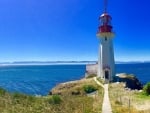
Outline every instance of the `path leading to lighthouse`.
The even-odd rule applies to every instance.
[[[96,78],[95,76],[94,78],[95,82],[99,85],[104,88],[104,97],[102,107],[102,113],[112,113],[112,110],[109,98],[108,91],[108,84],[106,84],[104,85],[99,82]]]

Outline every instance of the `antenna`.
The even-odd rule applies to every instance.
[[[108,2],[107,0],[104,0],[104,12],[106,13],[107,12],[107,8]]]

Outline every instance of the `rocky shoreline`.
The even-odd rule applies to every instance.
[[[143,89],[143,85],[140,81],[135,75],[131,74],[121,73],[122,74],[117,74],[116,77],[117,82],[124,82],[125,84],[125,88],[128,88],[132,90],[139,90]]]

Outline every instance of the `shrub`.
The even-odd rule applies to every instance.
[[[85,85],[83,88],[86,93],[90,93],[96,91],[98,89],[92,85]]]
[[[12,93],[11,97],[12,95],[12,100],[13,104],[20,104],[26,100],[27,100],[28,96],[27,95],[16,92],[14,93]]]
[[[16,92],[14,93],[12,94],[14,95],[12,95],[14,99],[27,99],[28,96],[24,94]]]
[[[51,95],[53,96],[49,99],[49,103],[52,104],[60,104],[62,100],[61,99],[59,95]]]
[[[116,99],[115,104],[122,105],[122,102],[121,102],[117,100]]]
[[[150,82],[148,83],[144,86],[144,90],[143,88],[145,94],[148,95],[150,95]]]
[[[0,89],[0,93],[1,97],[3,95],[5,95],[6,91],[5,89],[1,88]]]

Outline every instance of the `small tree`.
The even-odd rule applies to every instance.
[[[144,92],[146,95],[150,95],[150,82],[148,82],[144,87]]]

